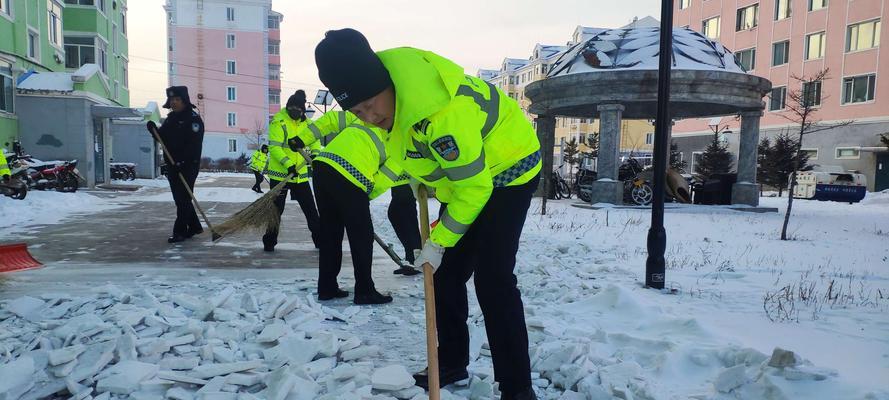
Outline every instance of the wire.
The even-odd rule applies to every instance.
[[[130,54],[130,58],[136,58],[165,63],[171,63],[175,65],[216,72],[224,73],[228,75],[249,77],[267,80],[269,78],[265,76],[254,75],[242,73],[228,74],[228,72],[224,70],[211,68],[176,62],[172,62],[164,60],[136,55]],[[308,85],[314,87],[324,87],[314,83],[286,80],[282,80],[279,81],[297,85]]]

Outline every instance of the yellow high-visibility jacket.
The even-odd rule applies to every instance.
[[[11,174],[11,170],[9,168],[9,164],[2,151],[0,151],[0,176],[6,175],[10,175]]]
[[[396,184],[406,184],[408,180],[397,163],[388,159],[389,152],[386,148],[389,134],[381,129],[365,125],[352,114],[345,111],[330,111],[311,123],[300,127],[296,135],[307,146],[322,144],[323,148],[315,159],[330,165],[351,182],[367,193],[370,199],[374,199]]]
[[[250,166],[251,169],[258,172],[263,172],[267,169],[268,165],[268,161],[269,157],[264,153],[260,150],[255,150],[251,157]]]
[[[298,174],[289,182],[298,183],[309,181],[308,164],[303,162],[303,157],[297,152],[292,151],[288,144],[288,140],[295,137],[297,130],[302,126],[306,125],[311,122],[310,120],[300,121],[292,119],[287,113],[286,109],[281,109],[273,118],[269,125],[269,130],[268,134],[269,144],[268,174],[271,179],[282,181],[287,177],[289,167],[295,165],[303,165],[298,170]]]
[[[406,172],[426,185],[436,188],[437,197],[447,206],[430,236],[435,243],[445,247],[453,247],[471,226],[488,200],[494,188],[525,184],[539,174],[541,167],[540,146],[536,133],[517,103],[494,86],[478,78],[465,74],[462,67],[432,52],[407,47],[386,50],[377,53],[390,75],[395,87],[396,99],[396,114],[388,145]]]

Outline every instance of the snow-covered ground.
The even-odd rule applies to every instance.
[[[540,215],[540,200],[535,200],[526,223],[516,271],[526,307],[535,385],[541,399],[889,399],[889,193],[871,194],[860,204],[795,201],[790,226],[792,241],[778,241],[786,198],[762,198],[762,205],[780,208],[781,213],[753,214],[713,206],[667,210],[667,291],[642,288],[650,212],[631,209],[588,210],[571,206],[573,201],[548,202],[547,215]],[[28,398],[66,390],[74,394],[142,398],[249,398],[304,399],[413,398],[419,394],[406,373],[422,364],[423,311],[420,278],[392,289],[400,306],[354,307],[343,301],[321,306],[314,299],[314,275],[288,281],[248,279],[234,281],[215,278],[210,274],[198,282],[138,278],[126,287],[105,286],[88,295],[40,294],[0,303],[0,393]],[[493,378],[480,310],[474,304],[471,308],[471,382],[448,387],[447,397],[494,398]],[[386,196],[371,204],[378,234],[394,242],[392,229],[386,222]],[[200,196],[249,201],[249,189],[210,188]],[[150,193],[138,193],[127,201],[163,200]],[[343,283],[351,282],[349,269],[343,269]]]
[[[65,193],[53,191],[41,191],[33,190],[29,192],[24,200],[14,200],[4,196],[0,196],[0,241],[8,235],[17,234],[27,231],[29,226],[61,223],[67,218],[75,215],[90,214],[121,206],[117,201],[107,198],[101,198],[83,190],[73,193]]]

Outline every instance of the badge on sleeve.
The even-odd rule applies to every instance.
[[[194,133],[198,133],[199,132],[201,127],[199,122],[193,122],[192,125],[192,130]]]
[[[459,156],[459,149],[453,136],[451,135],[446,135],[432,142],[433,149],[446,161],[455,161]]]

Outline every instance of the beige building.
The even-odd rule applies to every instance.
[[[505,58],[498,70],[484,69],[479,70],[477,76],[500,88],[506,94],[517,101],[525,112],[527,118],[533,122],[535,116],[527,112],[530,102],[524,95],[524,88],[532,82],[544,79],[550,67],[571,45],[589,38],[600,29],[581,26],[577,26],[566,45],[550,45],[536,44],[531,54],[527,59]],[[566,143],[573,139],[578,142],[580,151],[586,151],[590,149],[585,145],[587,138],[599,131],[598,119],[557,118],[554,145],[554,166],[563,165],[563,149]],[[644,162],[649,158],[653,147],[653,124],[646,120],[624,120],[621,135],[621,155],[635,155]],[[649,24],[657,25],[657,21],[649,16],[629,24],[625,28]]]

